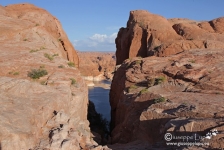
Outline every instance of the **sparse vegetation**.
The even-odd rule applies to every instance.
[[[154,99],[154,103],[158,103],[165,102],[167,100],[163,97],[159,97],[161,98]]]
[[[76,84],[76,80],[74,78],[70,78],[71,82],[72,85]]]
[[[159,77],[155,79],[155,84],[153,85],[157,85],[162,83],[166,81],[166,78],[163,76]]]
[[[146,88],[145,88],[140,91],[140,95],[147,93],[148,93],[148,89]]]
[[[141,60],[136,60],[135,63],[136,65],[141,64]]]
[[[46,53],[43,55],[51,61],[55,58],[54,57],[58,56],[58,54],[55,54],[51,55],[47,53]]]
[[[152,87],[153,86],[158,85],[166,81],[166,78],[163,76],[159,76],[161,77],[153,78],[148,78],[147,81],[148,87]]]
[[[14,72],[13,75],[19,75],[19,72]]]
[[[54,57],[47,53],[46,53],[43,55],[51,61],[55,58]]]
[[[189,60],[189,62],[194,63],[195,63],[195,60]]]
[[[38,49],[34,50],[30,50],[30,53],[33,53],[39,51]]]
[[[75,66],[74,62],[69,62],[67,63],[69,67],[75,67]]]
[[[65,66],[63,65],[59,65],[58,68],[65,68]]]
[[[148,79],[147,83],[148,81],[148,87],[150,87],[154,86],[155,82],[155,78],[152,78]]]
[[[52,57],[60,56],[59,55],[59,54],[53,54]]]
[[[32,70],[28,72],[28,77],[32,78],[33,79],[39,79],[39,78],[48,74],[47,70],[43,69],[32,69]]]
[[[34,49],[30,50],[30,54],[31,53],[37,52],[41,50],[46,49],[44,46],[42,46],[38,49]]]
[[[59,38],[58,41],[61,42],[62,40],[63,39]]]
[[[186,106],[188,104],[185,102],[181,104],[184,105]]]
[[[46,49],[44,46],[42,46],[41,45],[40,50]]]
[[[131,85],[128,89],[129,94],[131,91],[132,90],[139,88],[135,85]]]
[[[36,23],[36,26],[39,26],[41,24]]]
[[[26,39],[23,39],[23,41],[27,41],[29,39],[24,38]]]
[[[8,73],[8,74],[13,75],[19,75],[21,73],[17,72],[11,71],[9,72]]]

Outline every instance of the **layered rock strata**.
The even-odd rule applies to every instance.
[[[224,84],[224,78],[222,75],[224,71],[223,65],[224,49],[222,41],[224,36],[223,31],[224,26],[222,17],[211,21],[198,23],[179,19],[169,20],[157,15],[152,14],[146,11],[132,11],[127,24],[127,28],[121,28],[116,39],[117,51],[117,64],[121,64],[117,68],[113,79],[110,94],[110,99],[112,119],[112,143],[132,143],[139,140],[144,144],[149,144],[151,148],[156,147],[159,149],[166,147],[166,142],[163,136],[168,132],[174,135],[191,136],[195,135],[204,137],[201,142],[208,142],[211,144],[207,147],[205,146],[200,149],[207,149],[224,148],[223,141],[224,136],[223,132],[224,128],[223,120]],[[215,129],[219,130],[219,134],[208,139],[204,139],[207,132]],[[136,56],[141,56],[146,58],[136,57]]]
[[[80,66],[79,70],[86,80],[91,81],[111,80],[112,80],[115,67],[116,60],[115,55],[113,52],[78,52],[78,53],[80,60]]]
[[[46,149],[53,150],[62,149],[67,150],[92,149],[96,148],[97,144],[92,138],[87,119],[88,93],[86,83],[82,78],[78,69],[79,63],[78,57],[72,45],[69,41],[58,20],[45,10],[36,7],[30,4],[18,4],[4,7],[0,7],[0,83],[0,146],[0,150],[19,150],[26,149],[35,150]],[[103,149],[100,145],[97,149]]]
[[[194,49],[223,49],[224,47],[223,41],[224,41],[223,29],[224,19],[223,17],[219,18],[209,21],[198,22],[190,20],[184,19],[167,19],[161,16],[149,13],[148,11],[142,10],[132,11],[131,10],[129,19],[126,28],[120,28],[118,35],[116,39],[116,45],[117,49],[116,53],[117,61],[117,65],[121,64],[125,59],[140,56],[138,57],[157,56],[167,56],[180,53],[187,50]]]

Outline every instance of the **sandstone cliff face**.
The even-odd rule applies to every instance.
[[[155,15],[143,10],[137,11],[131,11],[129,19],[126,28],[121,28],[116,39],[116,45],[117,49],[116,53],[117,61],[117,65],[121,64],[125,59],[134,57],[139,56],[143,57],[152,56],[167,56],[183,52],[183,51],[191,49],[206,49],[204,48],[213,49],[223,49],[224,45],[222,41],[224,40],[223,30],[224,18],[220,18],[207,22],[202,22],[198,23],[190,20],[184,19],[172,19],[168,20],[159,15]]]
[[[4,7],[0,7],[0,81],[0,133],[0,150],[43,149],[48,149],[55,150],[60,149],[69,150],[93,148],[97,145],[91,138],[91,134],[87,117],[88,95],[87,87],[77,68],[79,64],[78,57],[62,28],[58,20],[46,11],[29,4],[20,4]],[[38,79],[31,79],[27,74],[33,69],[47,70],[48,74]],[[73,61],[76,67],[69,66]]]
[[[16,5],[11,5],[4,7],[0,8],[2,13],[0,14],[5,17],[0,18],[2,22],[1,29],[1,36],[0,40],[14,40],[15,42],[22,41],[23,41],[25,38],[28,42],[32,40],[33,42],[36,40],[43,40],[43,42],[41,46],[46,46],[46,44],[50,44],[52,49],[56,48],[60,48],[60,53],[62,57],[70,61],[75,63],[78,68],[79,63],[78,58],[78,57],[75,50],[71,43],[68,39],[67,36],[63,30],[59,21],[45,10],[36,7],[30,4],[18,4]],[[46,33],[50,33],[51,34],[46,36]],[[29,36],[29,40],[28,38],[27,36]]]
[[[115,56],[115,54],[111,52],[78,52],[78,53],[80,60],[80,67],[79,69],[82,75],[85,76],[86,79],[90,80],[94,81],[93,80],[97,81],[99,80],[110,79],[112,80],[114,70],[116,61]]]
[[[218,129],[219,134],[206,141],[210,143],[210,149],[219,148],[224,148],[223,141],[224,136],[223,132],[224,128],[223,122],[224,84],[224,78],[222,75],[224,72],[223,60],[224,54],[223,39],[224,35],[222,30],[224,26],[222,17],[208,22],[203,22],[198,24],[185,20],[167,20],[163,17],[151,14],[145,11],[132,11],[128,23],[127,28],[120,29],[116,42],[117,48],[117,64],[121,64],[115,73],[111,86],[110,97],[112,120],[112,143],[132,143],[140,140],[144,144],[148,143],[151,147],[158,146],[165,147],[164,134],[168,132],[177,135],[188,135],[197,134],[203,136],[212,129]],[[140,26],[140,22],[146,23]],[[123,62],[124,58],[130,58]],[[125,55],[125,57],[120,57],[120,55]],[[134,57],[141,56],[147,58]],[[145,57],[150,54],[151,57]]]

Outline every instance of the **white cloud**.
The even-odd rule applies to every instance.
[[[108,51],[114,51],[116,50],[115,41],[116,36],[117,38],[117,33],[114,33],[110,35],[102,34],[95,34],[88,38],[84,40],[74,40],[73,43],[76,49],[82,51],[82,50],[87,51]]]
[[[109,37],[105,34],[95,34],[92,36],[88,38],[94,41],[101,42],[103,42]]]

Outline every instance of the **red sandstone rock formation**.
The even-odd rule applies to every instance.
[[[4,26],[1,30],[1,32],[3,36],[1,37],[5,39],[14,37],[14,40],[21,40],[25,39],[30,40],[37,40],[35,39],[40,38],[44,39],[44,32],[46,32],[50,34],[50,36],[57,40],[59,41],[57,42],[53,41],[49,41],[50,39],[45,38],[45,43],[43,44],[46,44],[46,42],[52,42],[55,48],[61,47],[60,51],[62,56],[62,57],[70,61],[75,63],[78,68],[79,63],[78,58],[78,57],[75,50],[71,43],[68,39],[60,23],[57,18],[54,17],[44,9],[38,8],[33,5],[29,4],[18,4],[16,5],[11,5],[4,7],[0,7],[2,13],[3,11],[2,15],[6,16],[4,19],[4,23],[7,23],[8,27]],[[31,39],[27,39],[26,35],[28,31],[32,31],[32,33],[37,33],[31,36],[33,37],[28,37]],[[13,28],[9,27],[13,26]],[[16,25],[14,24],[17,23]],[[27,30],[22,30],[25,29]]]
[[[112,79],[116,61],[115,56],[115,54],[111,52],[78,52],[78,53],[80,60],[80,67],[79,69],[82,75],[88,77],[93,77],[102,76],[98,78],[102,80],[105,79]]]
[[[112,83],[110,94],[110,99],[112,119],[112,143],[132,143],[140,140],[144,144],[148,143],[152,147],[157,145],[159,150],[167,145],[163,135],[168,132],[177,135],[191,135],[195,133],[202,136],[214,128],[220,131],[218,135],[206,141],[210,143],[209,149],[224,148],[224,127],[223,123],[224,85],[224,77],[221,75],[224,74],[224,47],[223,42],[224,36],[223,31],[224,27],[223,18],[219,18],[208,22],[195,23],[190,21],[172,20],[167,21],[166,19],[160,16],[151,14],[146,11],[132,11],[126,28],[121,28],[116,39],[117,51],[117,64],[122,64],[115,73]],[[140,58],[134,56],[141,56],[147,58]],[[150,57],[146,54],[149,51]],[[123,62],[127,57],[128,59]]]
[[[198,23],[190,20],[184,19],[172,19],[168,20],[158,15],[152,14],[147,11],[140,10],[138,11],[131,11],[129,19],[126,28],[121,28],[116,39],[116,45],[117,49],[116,53],[117,61],[117,65],[122,63],[125,59],[134,57],[139,56],[143,57],[152,56],[167,56],[183,52],[183,51],[191,49],[202,49],[206,48],[211,49],[223,49],[224,45],[222,41],[224,41],[223,28],[224,18],[219,18],[208,22],[204,22]]]
[[[25,149],[36,150],[47,149],[51,150],[62,149],[60,150],[90,149],[98,146],[91,138],[91,134],[87,117],[88,93],[86,84],[77,68],[79,64],[78,57],[74,49],[63,30],[58,20],[46,11],[29,4],[18,4],[0,8],[0,86],[0,150],[20,150]],[[33,79],[28,76],[32,69],[46,70],[48,74],[38,79]],[[97,149],[103,149],[102,146]],[[75,66],[71,62],[75,62]]]

